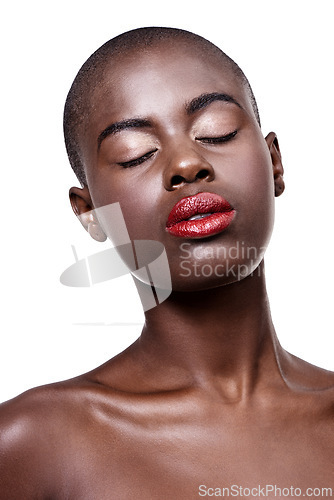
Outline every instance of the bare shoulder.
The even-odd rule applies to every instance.
[[[163,412],[160,394],[150,397],[132,392],[123,387],[115,389],[101,376],[100,370],[96,370],[71,380],[30,390],[0,406],[0,500],[30,500],[56,498],[60,500],[71,498],[78,498],[88,500],[92,498],[111,498],[104,488],[114,492],[116,479],[126,481],[126,476],[129,472],[126,462],[120,467],[120,456],[132,457],[138,443],[146,442],[147,436],[143,430],[147,428],[147,417],[155,422],[157,414]],[[170,401],[164,403],[170,408]],[[116,492],[114,498],[121,498]]]
[[[79,438],[79,429],[83,429],[89,419],[89,401],[92,397],[92,391],[90,382],[80,377],[73,380],[32,389],[7,402],[0,404],[0,500],[40,498],[54,497],[54,490],[61,482],[63,457]]]
[[[10,442],[32,435],[35,428],[41,430],[56,420],[61,421],[67,418],[69,413],[89,389],[89,382],[82,377],[66,381],[47,385],[31,389],[10,400],[0,404],[0,421],[1,439]]]
[[[329,427],[333,430],[332,434],[334,442],[334,372],[314,365],[296,356],[285,351],[280,360],[282,377],[290,388],[294,397],[300,396],[296,399],[304,401],[308,404],[312,413],[323,422],[327,420]]]
[[[292,354],[285,351],[281,361],[281,365],[283,372],[285,372],[287,377],[290,379],[292,384],[298,385],[306,390],[323,391],[328,391],[328,395],[333,394],[334,388],[334,372],[317,366],[306,361]]]

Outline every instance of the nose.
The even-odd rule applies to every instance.
[[[168,191],[172,191],[186,184],[201,180],[209,182],[215,179],[215,175],[214,170],[211,164],[195,150],[190,148],[185,150],[182,146],[173,155],[164,171],[164,186]]]

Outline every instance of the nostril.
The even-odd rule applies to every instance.
[[[182,176],[178,175],[174,175],[171,180],[171,181],[172,186],[177,186],[183,183],[185,179]]]
[[[196,178],[201,179],[203,179],[209,176],[209,171],[207,169],[203,169],[201,170],[196,174]]]
[[[190,183],[197,180],[206,179],[210,177],[210,171],[207,169],[201,169],[194,176],[191,174],[184,176],[180,175],[176,175],[172,176],[171,181],[171,186],[174,188],[179,186],[183,184],[184,183]]]

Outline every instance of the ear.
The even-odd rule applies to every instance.
[[[72,187],[69,192],[70,202],[73,210],[75,214],[79,219],[82,224],[87,231],[94,240],[102,242],[106,240],[107,237],[95,215],[93,203],[87,186],[86,185],[82,188]]]
[[[276,134],[274,132],[270,132],[265,138],[271,155],[273,171],[275,191],[275,195],[276,197],[280,196],[283,192],[285,188],[285,184],[283,178],[284,170],[283,168],[281,155],[279,146]]]

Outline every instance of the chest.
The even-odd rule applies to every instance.
[[[308,425],[289,425],[285,422],[260,425],[245,422],[229,427],[223,422],[183,422],[173,426],[132,423],[120,425],[116,432],[100,429],[93,438],[88,432],[75,452],[71,453],[71,462],[67,465],[72,471],[73,482],[69,481],[71,491],[75,494],[72,498],[105,500],[135,498],[139,499],[172,498],[188,499],[215,496],[262,496],[265,491],[267,498],[274,498],[284,489],[280,496],[290,497],[293,488],[303,496],[307,488],[332,487],[334,492],[334,461],[333,444],[323,431]]]

